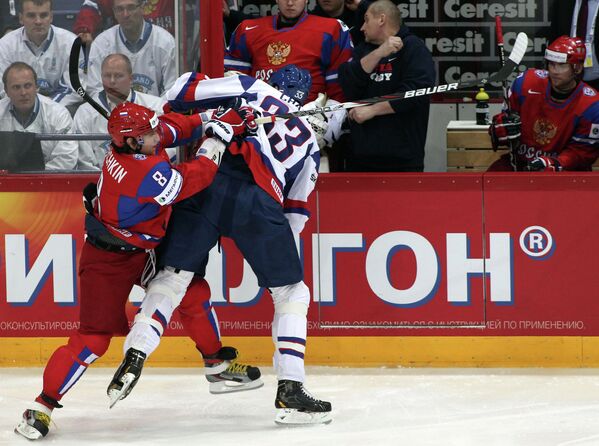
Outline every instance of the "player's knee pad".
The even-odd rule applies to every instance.
[[[177,271],[170,267],[164,267],[150,283],[140,309],[138,313],[135,317],[135,322],[143,322],[148,324],[157,329],[161,336],[171,317],[173,311],[180,303],[195,273],[181,270]]]
[[[286,313],[295,314],[306,317],[310,300],[310,293],[308,288],[302,280],[300,282],[290,285],[272,288],[270,289],[273,300],[274,301],[275,313],[279,314]]]

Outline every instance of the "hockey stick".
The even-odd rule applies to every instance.
[[[353,102],[348,102],[317,108],[310,110],[300,110],[292,112],[262,117],[255,120],[257,124],[261,124],[270,123],[278,120],[332,112],[342,109],[349,109],[357,107],[371,105],[379,102],[404,99],[469,88],[477,86],[485,85],[489,83],[504,82],[519,65],[526,51],[528,44],[528,38],[526,34],[522,32],[518,34],[511,53],[508,59],[502,67],[494,74],[486,78],[477,80],[444,84],[431,87],[412,90],[365,99]]]
[[[504,39],[502,29],[502,24],[500,16],[495,16],[496,28],[496,37],[499,57],[501,65],[505,66],[506,60],[505,62]],[[510,164],[515,172],[517,169],[516,163],[515,152],[516,148],[513,140],[509,140],[509,152]],[[509,102],[507,81],[502,81],[502,87],[503,97],[508,113],[512,111]]]
[[[82,45],[82,41],[80,37],[78,37],[74,40],[69,57],[69,75],[72,87],[79,96],[90,105],[107,120],[109,119],[109,114],[104,108],[88,95],[88,94],[83,88],[80,82],[78,70],[79,68],[79,62],[80,50]]]

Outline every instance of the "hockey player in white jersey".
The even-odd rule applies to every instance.
[[[88,70],[87,89],[92,94],[97,94],[102,90],[101,73],[101,63],[107,55],[114,53],[124,54],[130,59],[133,69],[133,89],[140,92],[160,96],[172,86],[177,77],[175,49],[175,42],[173,36],[166,30],[143,19],[143,8],[138,0],[115,0],[113,6],[118,24],[99,34],[93,42],[90,49]]]
[[[72,44],[77,36],[71,32],[52,25],[51,0],[23,0],[19,17],[21,22],[24,26],[10,32],[0,39],[0,73],[3,73],[10,64],[17,61],[25,62],[33,68],[37,74],[39,93],[65,106],[80,104],[81,99],[70,87],[70,79],[68,73],[69,55]],[[5,97],[4,85],[0,82],[0,97]],[[83,63],[83,58],[80,58],[80,67]]]
[[[160,115],[165,102],[162,98],[138,92],[132,90],[132,68],[129,59],[124,54],[111,54],[104,59],[101,69],[103,89],[94,99],[106,109],[109,114],[118,104],[127,101],[148,107]],[[104,141],[79,141],[79,153],[77,169],[82,170],[100,170],[106,154],[110,147],[110,140]],[[107,133],[107,120],[102,116],[90,105],[86,103],[79,107],[74,117],[73,133],[89,134],[94,133]]]
[[[112,403],[126,396],[127,382],[135,382],[139,375],[129,377],[127,364],[141,354],[150,355],[159,344],[161,331],[152,317],[157,311],[168,320],[179,302],[193,273],[204,276],[208,253],[221,236],[232,238],[256,274],[260,285],[269,289],[273,299],[275,311],[272,332],[275,349],[273,361],[278,380],[275,406],[278,410],[275,420],[278,424],[308,424],[327,423],[331,421],[331,404],[310,395],[304,387],[304,357],[307,333],[307,314],[310,297],[309,288],[303,283],[303,272],[294,237],[301,232],[308,217],[307,200],[315,185],[319,164],[319,150],[315,134],[305,118],[294,118],[257,127],[254,135],[232,144],[224,156],[214,181],[210,187],[174,207],[168,233],[163,244],[162,269],[149,285],[146,296],[125,343],[126,357],[107,389]],[[295,68],[278,77],[275,72],[271,78],[288,96],[260,80],[244,75],[209,80],[200,73],[188,73],[180,77],[165,97],[173,110],[206,109],[241,99],[259,113],[272,114],[298,110],[310,87],[309,72]]]

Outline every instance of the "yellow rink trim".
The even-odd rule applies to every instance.
[[[599,367],[599,337],[535,337],[529,336],[521,337],[372,337],[331,336],[327,337],[312,337],[307,340],[306,364],[317,365],[363,367],[394,366],[413,367]],[[0,338],[0,367],[22,367],[43,366],[56,348],[66,343],[67,338]],[[184,337],[166,337],[148,362],[147,366],[167,367],[201,366],[198,353],[189,339]],[[242,361],[258,365],[271,365],[273,346],[271,337],[228,337],[223,339],[223,344],[237,347]],[[121,361],[123,338],[115,338],[106,354],[96,362],[101,366],[116,366]]]

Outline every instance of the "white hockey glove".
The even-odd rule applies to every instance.
[[[207,158],[214,162],[219,167],[223,153],[226,148],[225,144],[217,138],[212,137],[204,140],[200,146],[196,153],[196,157],[202,156]]]
[[[204,127],[204,133],[206,136],[215,138],[222,142],[226,147],[231,144],[232,140],[235,135],[235,132],[232,126],[227,123],[214,119],[207,122]]]
[[[316,136],[319,147],[323,148],[326,144],[324,137],[328,128],[328,118],[323,112],[318,114],[310,115],[305,117],[310,124]],[[313,109],[324,107],[327,101],[327,96],[323,93],[319,93],[317,99],[304,105],[300,110],[315,110]]]

